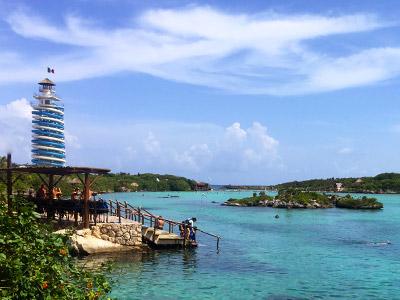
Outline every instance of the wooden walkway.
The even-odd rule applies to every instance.
[[[164,224],[163,229],[154,229],[158,221],[158,217],[147,210],[143,208],[134,207],[126,202],[122,203],[118,201],[108,200],[108,215],[113,218],[116,217],[119,223],[126,222],[130,220],[142,223],[142,237],[144,242],[151,246],[158,248],[193,247],[197,247],[197,242],[190,240],[187,231],[192,228],[187,223],[175,221],[163,218]],[[219,242],[221,238],[220,236],[206,232],[198,228],[194,227],[197,237],[197,233],[202,233],[210,236],[216,239],[217,251],[219,248]],[[183,233],[181,237],[180,229],[182,229]]]
[[[168,231],[157,229],[155,231],[154,227],[149,227],[143,226],[142,229],[142,237],[144,241],[148,244],[150,244],[157,247],[182,247],[183,245],[184,239],[176,234],[174,233],[169,233]]]
[[[153,247],[160,248],[193,247],[197,247],[197,242],[190,239],[189,231],[194,231],[196,236],[201,232],[216,239],[218,250],[220,237],[216,235],[206,232],[196,227],[191,227],[188,222],[179,222],[162,218],[164,224],[161,229],[154,227],[158,227],[160,217],[153,214],[144,208],[134,207],[126,202],[122,203],[118,201],[98,199],[100,200],[90,200],[88,203],[88,223],[95,225],[98,223],[122,223],[137,222],[142,224],[142,238],[144,242]],[[77,205],[73,202],[69,200],[59,200],[54,203],[44,203],[41,201],[37,202],[38,211],[44,215],[48,221],[58,217],[59,224],[63,224],[67,223],[78,227],[84,224],[83,215],[83,205]]]

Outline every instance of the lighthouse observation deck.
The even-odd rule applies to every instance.
[[[32,133],[32,164],[43,166],[54,166],[61,167],[65,166],[65,149],[64,126],[64,108],[61,103],[61,99],[56,95],[54,88],[55,84],[47,78],[39,82],[39,94],[35,94],[34,97],[38,101],[33,106],[32,115],[33,119],[32,122],[33,126]]]

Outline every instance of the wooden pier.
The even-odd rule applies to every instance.
[[[182,247],[183,245],[184,239],[176,234],[174,233],[170,233],[167,231],[158,229],[154,229],[154,227],[149,227],[143,226],[142,229],[142,238],[146,243],[156,247]]]
[[[190,239],[187,232],[190,227],[191,226],[183,222],[179,222],[163,218],[164,224],[163,229],[155,228],[160,218],[143,208],[137,208],[132,206],[126,202],[122,203],[118,201],[108,200],[109,214],[118,218],[118,222],[120,223],[128,220],[140,222],[142,225],[142,238],[145,243],[154,248],[184,248],[197,247],[197,242]],[[216,235],[206,232],[198,228],[195,228],[196,233],[199,232],[216,238],[217,242],[217,249],[219,249],[219,243],[220,237]]]
[[[105,169],[82,167],[51,167],[31,166],[20,168],[12,166],[10,153],[7,156],[7,168],[0,169],[0,180],[7,184],[7,196],[9,213],[12,214],[13,202],[13,184],[20,178],[21,174],[37,174],[49,191],[56,187],[62,178],[67,175],[76,175],[79,179],[84,187],[84,195],[83,200],[76,202],[70,200],[60,199],[56,201],[50,197],[50,193],[47,199],[28,199],[35,203],[40,213],[47,217],[48,222],[57,218],[60,223],[64,221],[70,222],[70,216],[74,216],[74,226],[79,227],[87,228],[98,223],[108,223],[109,221],[117,223],[122,223],[135,221],[142,224],[142,240],[152,247],[197,247],[196,241],[190,239],[189,231],[194,230],[196,234],[201,233],[208,235],[216,239],[217,249],[219,248],[219,242],[221,238],[217,235],[212,234],[195,227],[192,228],[187,222],[179,222],[162,218],[151,213],[144,208],[134,207],[126,202],[122,203],[118,201],[106,200],[101,199],[97,200],[90,200],[89,191],[91,186],[99,175],[107,174],[110,170]],[[163,226],[159,226],[159,220],[163,220]],[[6,179],[2,176],[5,173]],[[94,178],[89,178],[90,174]],[[47,181],[45,177],[49,177]]]

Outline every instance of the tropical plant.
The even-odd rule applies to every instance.
[[[105,298],[110,289],[110,284],[103,273],[83,270],[83,268],[78,266],[70,255],[67,243],[67,237],[52,233],[49,227],[39,222],[39,216],[34,210],[34,206],[19,199],[13,203],[17,204],[14,213],[9,215],[3,199],[0,199],[0,233],[0,299],[98,299]]]

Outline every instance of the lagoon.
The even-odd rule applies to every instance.
[[[214,191],[205,192],[121,193],[102,195],[103,199],[115,199],[148,209],[152,212],[172,219],[183,220],[189,217],[198,217],[197,227],[221,235],[220,252],[216,251],[215,240],[199,233],[198,238],[200,246],[193,250],[163,250],[114,256],[86,257],[87,262],[98,260],[109,260],[115,262],[111,276],[115,281],[111,295],[120,299],[336,299],[394,299],[399,297],[400,271],[400,195],[373,195],[385,205],[382,211],[364,211],[340,209],[330,209],[290,210],[259,207],[230,207],[219,205],[230,198],[240,198],[252,195],[253,191]],[[179,195],[179,198],[160,198],[169,195]],[[279,220],[273,217],[279,213]]]

